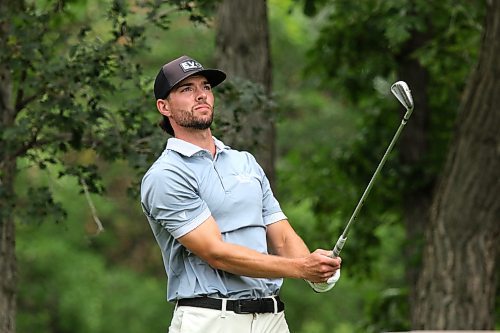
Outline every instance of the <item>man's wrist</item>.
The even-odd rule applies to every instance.
[[[307,278],[305,274],[305,266],[306,262],[305,258],[293,258],[291,263],[291,267],[293,267],[293,274],[292,278],[302,279],[306,279]]]

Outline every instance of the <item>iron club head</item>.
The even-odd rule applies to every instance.
[[[396,81],[391,87],[391,91],[393,94],[406,109],[406,110],[410,112],[413,110],[414,106],[413,100],[410,89],[406,83],[407,82],[401,81]]]

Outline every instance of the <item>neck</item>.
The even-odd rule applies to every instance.
[[[207,150],[215,157],[216,150],[215,143],[212,136],[210,129],[202,130],[185,129],[175,133],[175,137],[195,145],[203,149]]]

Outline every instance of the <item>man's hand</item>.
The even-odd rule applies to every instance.
[[[306,257],[303,258],[304,263],[302,269],[302,278],[311,282],[319,283],[323,283],[333,276],[338,269],[340,269],[341,263],[341,258],[339,257],[333,258],[332,255],[333,255],[332,251],[325,250],[321,249],[317,249]]]
[[[340,269],[338,269],[333,276],[328,279],[326,283],[316,283],[306,280],[314,291],[318,293],[321,293],[326,292],[332,289],[340,278]]]
[[[333,254],[332,251],[316,250],[312,255],[319,254],[327,257],[332,261],[328,264],[332,265],[328,269],[323,271],[323,275],[321,279],[316,279],[306,278],[306,280],[314,291],[320,293],[326,292],[332,289],[340,278],[341,257],[332,258]]]

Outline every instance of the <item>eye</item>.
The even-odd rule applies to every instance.
[[[180,92],[188,92],[193,90],[191,86],[186,86],[180,90],[182,91]]]
[[[211,86],[209,85],[211,84],[206,84],[204,87],[204,89],[208,91],[212,90]]]

